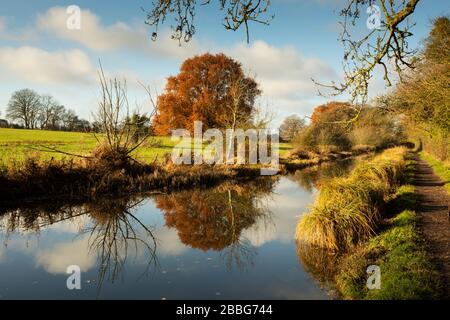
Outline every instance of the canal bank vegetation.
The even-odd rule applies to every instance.
[[[315,108],[311,116],[310,124],[300,131],[298,135],[294,138],[292,142],[295,149],[292,154],[308,152],[323,154],[329,153],[350,152],[364,152],[396,145],[407,142],[404,127],[399,117],[369,105],[365,105],[362,109],[358,109],[353,105],[349,103],[337,102],[330,102]],[[357,115],[358,117],[357,121],[352,121]]]
[[[415,164],[407,150],[401,147],[388,150],[371,160],[360,163],[347,178],[337,178],[322,186],[318,197],[311,210],[302,217],[297,228],[297,233],[299,257],[309,272],[322,283],[333,291],[335,296],[346,299],[431,299],[442,298],[443,291],[441,275],[428,252],[428,248],[418,226],[418,218],[414,210],[416,203],[416,197],[412,183]],[[367,289],[367,268],[372,265],[379,266],[381,273],[381,289],[371,290]]]
[[[348,299],[436,299],[443,298],[443,283],[440,273],[428,252],[428,248],[423,236],[420,231],[418,217],[414,209],[417,201],[414,188],[411,184],[413,179],[414,161],[408,159],[408,165],[405,174],[404,184],[398,190],[395,195],[387,204],[385,212],[385,218],[379,233],[368,241],[343,256],[339,264],[339,269],[335,277],[336,285],[343,298]],[[366,285],[368,275],[366,270],[369,265],[379,265],[382,274],[380,290],[369,290]]]
[[[349,103],[337,102],[329,102],[315,108],[310,118],[310,123],[299,130],[292,140],[293,149],[282,161],[287,170],[296,170],[330,161],[339,160],[364,154],[379,152],[387,148],[402,145],[411,147],[407,140],[404,127],[398,116],[388,114],[386,111],[367,105],[359,109]],[[352,120],[358,112],[358,121]]]
[[[435,19],[428,37],[423,41],[424,47],[415,56],[415,68],[408,71],[390,93],[379,97],[376,105],[392,114],[397,114],[402,116],[408,130],[408,135],[421,141],[422,149],[440,161],[447,163],[450,159],[450,90],[448,90],[450,74],[450,20],[448,16],[443,16]]]
[[[382,210],[388,197],[393,193],[400,182],[406,162],[406,148],[396,147],[385,151],[370,161],[361,162],[348,177],[333,179],[323,185],[317,198],[310,210],[301,219],[298,224],[296,236],[298,240],[310,245],[337,251],[347,249],[359,243],[368,239],[376,233]]]
[[[240,63],[222,54],[214,55],[207,54],[187,59],[181,66],[180,74],[174,78],[169,78],[165,91],[158,97],[153,97],[151,89],[144,87],[149,96],[150,108],[145,116],[152,120],[145,131],[138,121],[132,120],[125,81],[106,78],[100,65],[100,95],[95,120],[97,131],[82,150],[66,149],[65,145],[39,143],[29,146],[33,152],[22,159],[14,159],[14,149],[7,155],[12,155],[0,166],[0,199],[6,201],[43,197],[95,198],[106,195],[119,195],[157,190],[171,190],[212,185],[225,180],[240,179],[250,179],[259,175],[264,164],[175,165],[171,158],[172,146],[164,142],[164,150],[161,156],[161,141],[168,137],[154,137],[155,134],[165,135],[175,129],[183,129],[192,133],[194,121],[202,121],[205,125],[203,129],[217,128],[224,130],[267,128],[271,119],[270,112],[261,112],[256,100],[262,94],[254,79],[244,74]],[[361,117],[365,122],[347,127],[343,124],[330,125],[330,121],[346,116],[351,117],[351,110],[356,110],[350,104],[330,104],[316,109],[309,126],[297,125],[291,136],[298,134],[293,140],[296,150],[281,161],[280,173],[296,170],[375,151],[404,142],[401,125],[388,117],[377,115],[371,107],[364,108]],[[222,79],[219,74],[212,73],[206,80],[200,71],[209,68],[229,71],[230,78]],[[142,149],[155,150],[153,160],[142,161],[139,156]],[[204,98],[198,90],[189,90],[195,84],[211,93]],[[186,87],[178,88],[176,79],[184,79]],[[287,145],[280,146],[286,152]],[[215,110],[210,106],[219,106]],[[227,88],[226,95],[222,92]]]

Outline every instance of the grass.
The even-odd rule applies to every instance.
[[[72,158],[61,153],[40,151],[35,149],[42,149],[42,146],[52,147],[64,152],[81,155],[86,155],[93,151],[98,143],[93,134],[85,133],[39,130],[5,129],[0,129],[0,163],[6,164],[12,160],[21,162],[28,157],[38,155],[43,160],[54,158],[55,159]],[[150,140],[152,141],[156,140],[156,146],[148,147],[144,145],[139,148],[134,156],[148,163],[154,160],[156,156],[162,159],[165,154],[170,152],[177,142],[171,141],[171,137],[155,137]]]
[[[39,146],[48,146],[64,152],[81,155],[86,155],[93,151],[98,143],[93,134],[87,133],[70,132],[39,130],[8,129],[0,128],[0,164],[7,164],[13,161],[22,162],[29,156],[35,157],[38,155],[41,160],[49,160],[53,158],[59,160],[64,158],[69,159],[72,157],[60,153],[40,151],[35,149],[43,149]],[[148,144],[140,147],[133,156],[145,163],[150,163],[156,159],[154,158],[163,159],[164,155],[171,152],[177,141],[171,141],[171,137],[151,137]],[[280,143],[279,148],[281,157],[288,153],[292,148],[289,143]],[[149,146],[152,141],[152,146]]]
[[[421,158],[427,162],[433,169],[435,173],[435,174],[439,176],[445,184],[444,186],[448,194],[450,195],[450,164],[449,162],[445,162],[445,163],[438,160],[434,157],[428,153],[424,152],[420,152],[419,154]]]
[[[388,209],[386,213],[393,217],[386,220],[382,229],[377,235],[344,256],[339,264],[339,270],[335,278],[337,288],[344,299],[379,299],[383,300],[392,299],[400,300],[421,299],[437,299],[442,298],[443,287],[440,275],[429,254],[423,237],[417,225],[418,217],[413,210],[416,200],[413,185],[402,185],[388,204]],[[376,265],[380,267],[381,275],[381,289],[369,290],[366,285],[367,277],[366,269],[369,265]],[[408,169],[409,180],[412,176],[412,170]]]
[[[348,177],[333,179],[323,185],[315,202],[308,212],[302,216],[297,226],[296,236],[297,240],[307,245],[313,246],[336,251],[344,251],[369,238],[375,234],[380,220],[380,213],[389,196],[394,192],[400,181],[406,163],[405,158],[407,152],[405,148],[398,147],[387,150],[370,160],[359,163]]]
[[[135,192],[142,192],[156,190],[178,189],[201,185],[211,185],[230,179],[252,179],[260,174],[261,165],[198,165],[194,166],[173,164],[170,158],[163,155],[171,152],[177,141],[171,141],[171,137],[151,137],[149,144],[158,139],[158,143],[149,146],[144,144],[131,156],[140,161],[113,161],[114,158],[100,156],[103,152],[94,136],[90,134],[66,132],[32,130],[0,129],[0,200],[13,201],[43,197],[88,198],[95,198],[106,194],[113,195],[122,195]],[[60,153],[39,151],[43,146],[54,147],[60,151],[82,155],[92,155],[87,160],[64,155]],[[160,161],[153,162],[157,155]],[[101,151],[95,154],[94,150]],[[284,148],[289,148],[285,143]]]

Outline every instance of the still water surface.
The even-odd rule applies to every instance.
[[[139,198],[108,200],[82,204],[50,203],[2,210],[0,218],[0,236],[3,244],[0,248],[0,299],[239,299],[329,299],[328,293],[311,276],[302,264],[294,238],[297,220],[312,202],[320,184],[329,177],[344,174],[351,165],[351,161],[300,171],[292,175],[276,178],[266,178],[242,184],[225,183],[214,188],[148,196]],[[68,290],[66,286],[66,270],[69,265],[78,265],[81,269],[81,290]]]

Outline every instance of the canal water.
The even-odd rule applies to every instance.
[[[225,183],[211,188],[119,199],[106,199],[88,203],[61,203],[44,200],[32,205],[0,208],[0,299],[330,299],[327,290],[315,279],[303,264],[302,255],[294,239],[297,221],[313,201],[318,189],[326,179],[345,174],[352,165],[351,160],[312,169],[302,170],[290,175],[273,178],[263,178],[244,183]],[[69,266],[78,266],[80,270],[80,289],[68,290]],[[77,284],[71,277],[69,284]]]

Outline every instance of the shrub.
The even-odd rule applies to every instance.
[[[294,146],[305,150],[323,153],[331,152],[344,151],[351,149],[351,142],[344,129],[340,125],[320,124],[314,124],[302,130],[296,137],[293,142]]]

